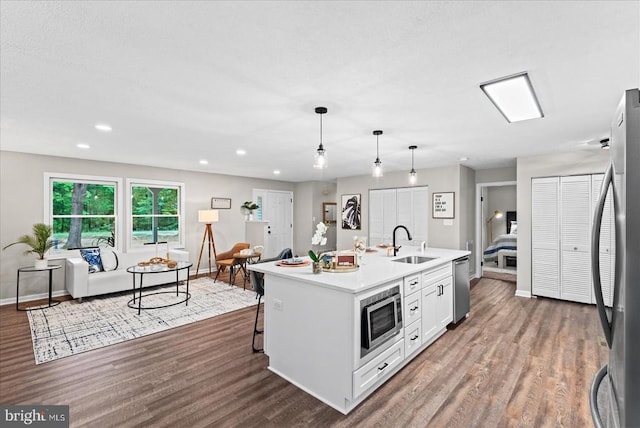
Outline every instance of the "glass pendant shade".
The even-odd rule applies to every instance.
[[[328,161],[327,152],[323,145],[322,138],[322,115],[328,112],[326,107],[316,107],[315,112],[320,115],[320,143],[318,147],[314,156],[314,162],[313,167],[316,169],[324,169],[328,167]]]
[[[376,136],[376,158],[373,165],[372,170],[372,176],[377,178],[383,176],[382,162],[380,161],[379,154],[379,135],[383,134],[383,130],[376,130],[372,132],[374,133],[372,134]]]
[[[380,162],[377,158],[373,165],[372,172],[372,176],[378,178],[376,177],[381,177],[383,176],[383,172],[381,160]]]
[[[409,183],[412,185],[416,184],[417,180],[417,173],[414,167],[414,152],[417,147],[418,146],[413,145],[408,147],[411,151],[412,153],[412,158],[411,169],[409,173]]]
[[[313,167],[317,169],[322,169],[327,168],[328,164],[328,158],[326,150],[324,149],[322,145],[320,145],[317,150],[314,156],[314,163]]]

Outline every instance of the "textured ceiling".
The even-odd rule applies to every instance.
[[[295,181],[332,180],[338,177],[369,174],[375,157],[374,129],[382,129],[380,155],[385,171],[410,169],[411,156],[407,146],[416,144],[415,166],[423,168],[460,163],[478,169],[515,165],[515,157],[537,154],[597,149],[597,144],[584,144],[607,136],[611,116],[623,91],[640,85],[640,1],[545,2],[317,2],[186,2],[98,2],[16,2],[3,0],[0,4],[0,78],[1,150],[7,150]],[[546,117],[509,125],[478,88],[481,82],[528,70]],[[313,107],[326,105],[328,112],[323,118],[323,142],[329,154],[329,169],[320,172],[311,167],[319,138],[319,118]],[[111,124],[112,133],[99,133],[92,127],[99,122]],[[75,147],[80,141],[92,146],[87,151]],[[245,157],[234,154],[239,147],[247,151]]]

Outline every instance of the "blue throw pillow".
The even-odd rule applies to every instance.
[[[93,273],[100,272],[104,271],[99,248],[89,248],[85,249],[80,249],[80,253],[82,257],[89,265],[89,274]]]

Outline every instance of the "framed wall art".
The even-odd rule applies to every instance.
[[[437,193],[432,193],[432,218],[453,219],[455,216],[455,204],[454,200],[455,192],[441,192]]]
[[[361,194],[347,194],[342,196],[341,211],[342,229],[358,230],[361,229]]]
[[[211,209],[230,209],[231,207],[231,199],[229,198],[220,198],[215,197],[211,198]]]

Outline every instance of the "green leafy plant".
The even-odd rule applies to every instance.
[[[251,212],[259,208],[259,205],[251,201],[245,201],[242,206],[242,207],[250,212]]]
[[[52,227],[42,223],[33,224],[33,235],[24,235],[18,238],[18,240],[4,247],[3,250],[7,249],[7,248],[17,244],[24,244],[30,247],[32,249],[25,250],[25,254],[33,253],[38,255],[39,259],[43,260],[47,251],[54,246],[51,239],[52,233]]]

